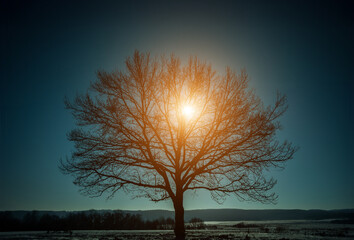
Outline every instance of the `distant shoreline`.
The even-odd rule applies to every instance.
[[[197,210],[185,210],[185,221],[188,222],[191,218],[196,217],[201,219],[204,221],[257,221],[290,220],[314,220],[337,219],[354,219],[354,209],[323,210],[311,210],[289,209],[274,209],[254,210],[232,209],[201,209]],[[83,213],[87,214],[94,213],[102,214],[106,213],[121,212],[125,214],[136,215],[140,215],[145,220],[153,220],[161,218],[174,218],[174,211],[168,210],[97,210],[75,211],[22,211],[0,211],[0,214],[11,214],[14,218],[21,219],[27,214],[34,212],[39,216],[45,215],[45,214],[58,216],[59,217],[64,217],[73,213]]]

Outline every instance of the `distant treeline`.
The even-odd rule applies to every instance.
[[[161,218],[152,221],[148,220],[144,221],[140,215],[136,214],[126,214],[120,211],[108,212],[102,214],[94,211],[88,213],[86,212],[70,213],[66,216],[62,217],[47,214],[41,215],[36,211],[32,211],[25,214],[22,219],[15,218],[11,212],[0,212],[0,231],[58,231],[81,230],[133,230],[156,229],[173,229],[174,225],[174,220],[170,218]]]

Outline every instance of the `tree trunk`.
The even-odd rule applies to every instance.
[[[174,203],[175,215],[175,226],[174,233],[175,231],[176,240],[185,240],[185,235],[184,216],[183,197],[183,192],[181,193],[177,193],[173,203]]]

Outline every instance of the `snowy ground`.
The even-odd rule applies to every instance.
[[[299,221],[295,222],[245,222],[245,226],[240,228],[231,223],[216,223],[207,225],[208,229],[202,230],[187,230],[187,240],[194,240],[249,239],[269,240],[272,239],[284,240],[289,239],[293,240],[297,239],[301,240],[312,239],[354,239],[354,225],[348,224],[334,224],[327,222],[304,222]],[[27,239],[71,240],[141,240],[145,239],[150,240],[170,240],[174,239],[174,234],[172,230],[154,230],[132,231],[113,231],[74,231],[70,233],[23,232],[6,232],[0,233],[0,239]]]

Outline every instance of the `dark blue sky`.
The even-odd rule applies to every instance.
[[[66,138],[66,133],[75,126],[69,111],[64,109],[63,99],[86,91],[90,83],[95,80],[95,73],[98,69],[111,70],[122,67],[126,57],[131,56],[135,49],[157,55],[174,53],[184,59],[191,55],[196,55],[210,63],[221,73],[226,65],[235,70],[245,67],[251,79],[251,85],[266,103],[273,103],[277,89],[288,96],[289,108],[281,120],[285,129],[279,133],[279,139],[288,139],[300,148],[294,159],[287,163],[285,170],[271,172],[279,181],[274,190],[279,194],[278,205],[264,205],[257,203],[240,202],[234,198],[228,198],[222,206],[211,200],[208,193],[200,192],[195,196],[188,194],[185,200],[185,209],[206,208],[322,208],[327,209],[354,208],[354,158],[352,154],[354,147],[354,96],[354,44],[354,8],[349,1],[199,1],[195,2],[145,1],[90,1],[1,1],[1,84],[0,105],[1,109],[0,150],[0,210],[32,209],[69,210],[118,208],[123,209],[173,209],[171,202],[155,204],[143,199],[131,200],[127,193],[118,193],[111,201],[102,197],[93,199],[80,195],[70,176],[62,175],[58,169],[58,160],[71,154],[73,147]]]

